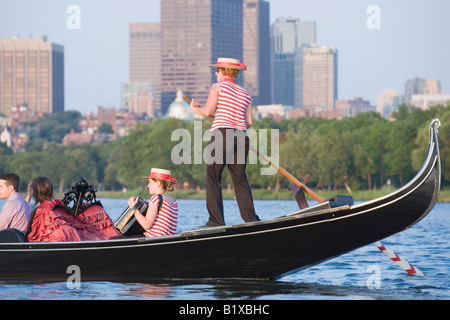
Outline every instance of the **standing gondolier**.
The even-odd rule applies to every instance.
[[[193,100],[190,105],[191,110],[200,116],[209,116],[215,113],[215,117],[211,128],[212,136],[207,148],[209,158],[207,164],[206,197],[207,208],[210,216],[206,226],[210,227],[215,226],[225,225],[221,182],[223,169],[227,165],[233,182],[236,198],[241,215],[245,222],[260,221],[255,212],[252,194],[245,171],[249,148],[249,139],[246,134],[246,129],[252,125],[252,105],[253,101],[248,91],[237,84],[235,80],[240,70],[244,70],[248,68],[238,60],[227,58],[219,58],[216,64],[209,66],[217,69],[216,75],[218,83],[213,84],[210,90],[208,100],[202,108],[197,101]]]

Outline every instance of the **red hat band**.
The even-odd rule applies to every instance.
[[[170,175],[157,172],[151,172],[149,178],[154,178],[166,180],[176,183],[176,179],[172,178],[171,177]]]

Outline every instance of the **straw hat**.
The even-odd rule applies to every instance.
[[[214,68],[228,68],[240,70],[247,70],[247,66],[240,62],[239,60],[230,58],[218,58],[217,63],[209,66],[209,67]]]
[[[142,177],[142,179],[151,179],[153,178],[165,180],[169,181],[173,183],[176,183],[176,179],[172,178],[171,175],[171,171],[169,170],[162,169],[156,168],[152,168],[148,177]]]

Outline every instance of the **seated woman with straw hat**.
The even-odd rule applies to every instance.
[[[152,237],[168,235],[173,235],[177,233],[178,204],[176,200],[166,193],[174,190],[173,184],[176,184],[176,179],[172,178],[169,170],[160,169],[156,168],[152,168],[148,177],[144,177],[142,178],[148,180],[148,186],[149,192],[153,195],[150,199],[147,212],[145,216],[137,209],[134,214],[136,219],[145,231],[145,237]],[[138,201],[138,197],[130,197],[127,204],[131,207],[134,207]],[[158,212],[160,198],[162,199],[162,203]]]

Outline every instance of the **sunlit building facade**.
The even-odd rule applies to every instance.
[[[316,44],[313,44],[307,47],[304,47],[303,52],[303,108],[313,108],[317,111],[334,109],[334,103],[338,96],[338,88],[337,49],[333,46],[320,46]]]
[[[10,38],[0,39],[0,113],[8,116],[15,110],[25,107],[38,113],[51,113],[64,111],[64,46],[49,42],[44,38]]]
[[[272,100],[271,83],[271,74],[270,33],[270,2],[263,0],[243,0],[243,62],[249,67],[244,73],[244,87],[249,91],[253,98],[255,105],[264,104],[262,105],[271,104]]]
[[[131,98],[137,101],[146,96],[153,101],[151,109],[146,113],[150,116],[151,114],[156,115],[160,115],[161,107],[161,88],[160,84],[161,80],[161,50],[160,23],[130,23],[129,28],[129,52],[130,82],[126,84],[128,91],[122,90],[122,107],[133,112],[134,108],[129,104]],[[146,94],[138,91],[143,91],[142,87],[148,87],[152,90],[145,90]],[[141,88],[132,92],[128,89]]]

